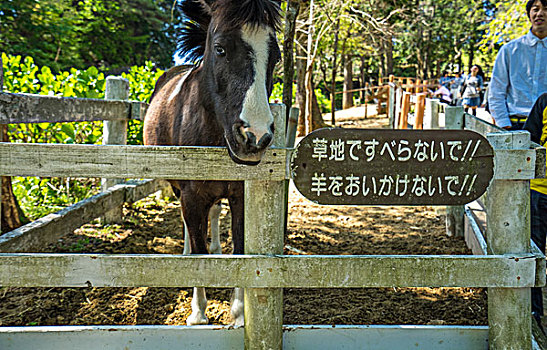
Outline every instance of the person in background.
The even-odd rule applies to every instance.
[[[482,100],[481,107],[484,108],[486,112],[490,113],[490,110],[488,100],[488,96],[489,86],[486,86],[483,96]]]
[[[477,107],[481,105],[480,92],[483,87],[483,77],[479,73],[481,70],[478,65],[473,65],[471,68],[470,73],[465,79],[463,86],[462,100],[462,104],[467,113],[471,109],[472,114],[476,117],[476,111]]]
[[[451,94],[453,98],[453,104],[456,105],[461,105],[461,95],[460,91],[464,81],[464,79],[461,72],[456,72],[455,77],[452,82],[452,84],[450,87]]]
[[[439,83],[447,88],[449,88],[453,79],[453,78],[449,76],[449,72],[444,70],[443,75],[439,80]]]
[[[526,4],[526,11],[531,24],[531,29],[527,34],[502,46],[496,58],[490,83],[488,99],[490,111],[497,126],[515,131],[521,129],[534,103],[542,93],[547,92],[547,0],[529,0]]]
[[[547,234],[547,179],[535,179],[531,180],[530,185],[531,215],[531,239],[545,255],[546,238]],[[532,141],[537,143],[545,147],[547,146],[547,93],[543,93],[539,98],[534,105],[524,125],[523,129],[530,132]],[[534,287],[532,290],[532,314],[541,327],[541,317],[544,311],[543,306],[543,302],[542,291],[540,287]]]
[[[441,84],[438,89],[434,92],[433,93],[433,97],[435,98],[439,98],[441,103],[451,104],[452,102],[451,93],[448,89],[448,88]]]

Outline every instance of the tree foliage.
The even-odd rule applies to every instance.
[[[525,7],[527,0],[499,0],[495,2],[496,7],[491,13],[484,25],[485,33],[480,43],[481,49],[485,52],[495,47],[526,34],[530,28],[530,23],[527,17]]]
[[[142,65],[149,59],[163,67],[171,67],[173,54],[176,46],[175,31],[180,19],[171,16],[172,0],[134,0],[113,1],[105,0],[5,0],[0,3],[0,41],[5,52],[15,55],[27,55],[33,57],[38,65],[50,67],[55,72],[72,68],[85,68],[93,66],[116,71],[135,65]]]

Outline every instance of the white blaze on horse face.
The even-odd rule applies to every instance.
[[[266,80],[267,68],[269,57],[269,41],[273,31],[267,27],[253,27],[246,24],[242,29],[242,39],[253,49],[254,81],[246,93],[241,114],[240,119],[248,124],[248,131],[255,135],[257,142],[266,134],[271,132],[270,127],[273,122],[273,116],[270,110],[266,85]]]

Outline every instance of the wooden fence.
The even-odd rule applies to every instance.
[[[490,185],[487,193],[478,200],[463,206],[447,207],[447,235],[464,236],[467,244],[475,255],[504,254],[512,252],[531,252],[538,256],[543,255],[537,246],[530,239],[529,179],[546,177],[545,165],[546,161],[545,148],[530,141],[530,134],[525,131],[510,132],[464,112],[463,107],[454,107],[441,103],[436,99],[424,99],[425,112],[420,120],[417,114],[414,120],[414,128],[421,129],[465,129],[474,131],[486,136],[495,150],[495,178]],[[517,317],[518,321],[513,318],[512,322],[523,339],[530,335],[530,296],[523,290],[489,288],[488,295],[490,334],[490,340],[495,348],[520,348],[497,345],[497,337],[503,333],[503,325],[494,325],[499,319]],[[405,100],[401,98],[401,88],[395,84],[390,84],[390,100],[392,104],[388,114],[391,122],[395,127],[406,128],[405,124],[400,122],[405,112]],[[543,287],[545,281],[545,268],[538,265],[537,277]],[[502,304],[500,299],[511,298],[519,303],[511,308]],[[527,339],[527,344],[524,348],[531,348]]]
[[[372,86],[367,82],[364,87],[360,88],[342,91],[338,91],[334,94],[339,94],[359,92],[359,98],[356,105],[366,104],[376,99],[377,107],[377,114],[385,114],[389,105],[389,98],[390,84],[397,84],[404,92],[403,99],[408,99],[406,103],[407,116],[410,109],[410,104],[415,103],[422,107],[421,101],[425,100],[425,96],[427,96],[430,88],[438,88],[438,79],[422,80],[417,78],[403,77],[398,77],[391,75],[386,78],[380,78],[377,86]],[[365,120],[368,116],[368,111],[365,107]],[[416,97],[412,98],[409,96],[420,96],[416,102]]]
[[[29,229],[24,233],[7,235],[20,240],[19,250],[5,240],[0,246],[7,251],[20,251],[0,254],[0,285],[22,287],[83,287],[162,286],[245,287],[245,328],[208,326],[198,327],[127,326],[91,327],[0,327],[0,349],[40,348],[47,349],[67,348],[76,345],[87,349],[120,348],[134,349],[199,347],[205,349],[244,348],[251,349],[329,349],[336,348],[383,349],[406,348],[437,349],[532,349],[529,287],[545,285],[545,258],[530,250],[528,211],[509,213],[506,203],[524,199],[529,179],[546,174],[536,160],[545,149],[532,149],[516,135],[505,133],[489,137],[495,148],[495,175],[488,197],[488,255],[438,256],[399,255],[393,256],[283,256],[285,181],[292,177],[289,166],[292,150],[285,148],[284,106],[271,106],[276,118],[277,132],[273,147],[257,167],[249,167],[232,163],[225,149],[210,147],[158,147],[154,146],[18,144],[0,143],[0,175],[69,176],[115,178],[128,178],[240,180],[245,182],[245,256],[52,254],[26,254],[24,244],[41,233]],[[427,287],[489,287],[489,327],[435,326],[282,326],[282,288]],[[0,98],[0,117],[11,122],[29,122],[23,116],[16,118],[11,111],[18,109],[3,102],[9,98],[26,100],[26,96],[2,94]],[[130,197],[134,200],[138,193],[124,187],[112,205],[106,205],[105,212]],[[116,101],[125,117],[132,116],[134,103]],[[452,115],[464,126],[467,117],[458,111]],[[30,115],[41,113],[29,108]],[[146,108],[139,103],[137,110]],[[41,102],[35,102],[39,111]]]

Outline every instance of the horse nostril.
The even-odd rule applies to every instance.
[[[265,148],[269,146],[273,139],[273,133],[267,133],[263,135],[258,144],[257,147],[263,149],[261,148]]]
[[[256,144],[256,137],[254,133],[247,131],[245,132],[246,138],[246,144],[249,146],[255,146]]]

